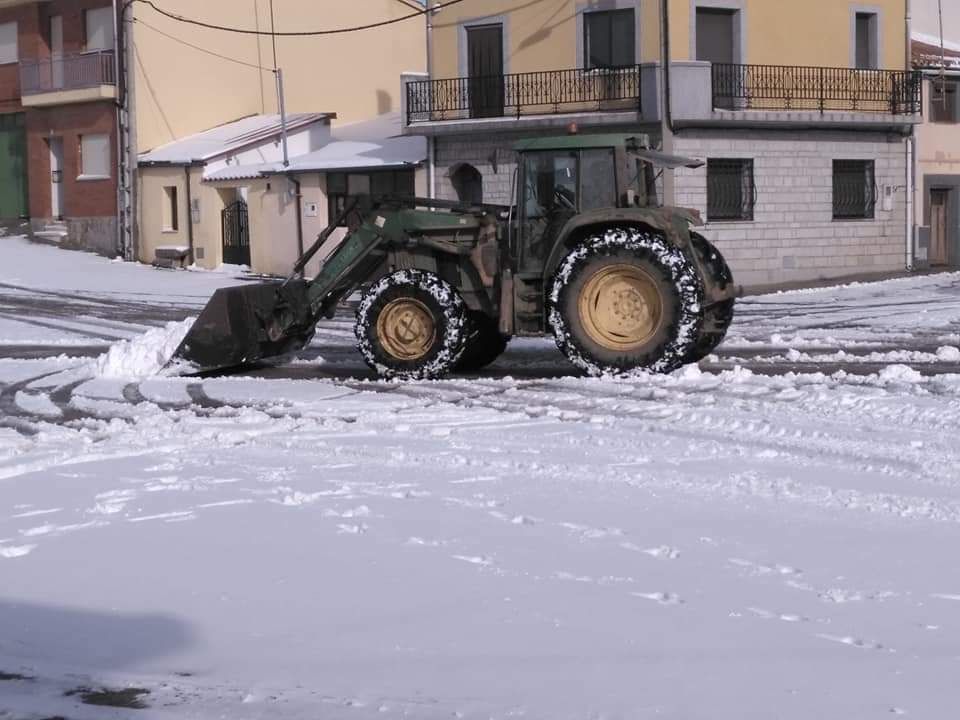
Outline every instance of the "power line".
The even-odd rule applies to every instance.
[[[160,35],[180,44],[198,51],[205,54],[233,63],[266,72],[275,72],[272,68],[265,67],[220,54],[190,43],[167,33],[153,26],[138,18],[133,21],[143,26]]]
[[[128,0],[132,2],[136,2],[148,5],[156,12],[168,18],[176,21],[210,29],[241,34],[277,37],[308,37],[350,33],[377,28],[394,24],[425,15],[465,1],[466,0],[448,0],[429,9],[424,8],[403,16],[389,20],[358,26],[328,30],[284,32],[264,31],[218,25],[186,17],[166,10],[159,7],[151,0]]]

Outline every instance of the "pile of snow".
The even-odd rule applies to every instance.
[[[189,318],[180,322],[170,322],[164,327],[151,330],[140,336],[114,344],[109,350],[94,361],[94,372],[99,377],[124,378],[138,379],[161,374],[167,364],[192,326],[196,318]]]

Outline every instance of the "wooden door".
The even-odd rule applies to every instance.
[[[0,115],[0,219],[12,219],[27,217],[27,166],[26,139],[23,113]]]
[[[504,65],[502,24],[471,27],[467,29],[467,41],[470,113],[471,117],[478,118],[504,116]]]
[[[930,241],[930,246],[928,258],[931,266],[948,264],[948,212],[949,190],[939,189],[932,189],[930,199],[931,228]]]

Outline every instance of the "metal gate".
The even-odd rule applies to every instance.
[[[250,265],[249,221],[247,203],[241,199],[224,208],[222,215],[223,264]]]

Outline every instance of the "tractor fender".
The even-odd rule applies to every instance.
[[[690,232],[690,225],[703,225],[698,211],[681,208],[629,208],[609,209],[582,212],[566,223],[558,235],[544,266],[544,281],[549,282],[560,263],[582,238],[596,230],[625,225],[634,226],[645,226],[663,234],[669,243],[681,249],[692,261],[697,262],[691,247]]]

